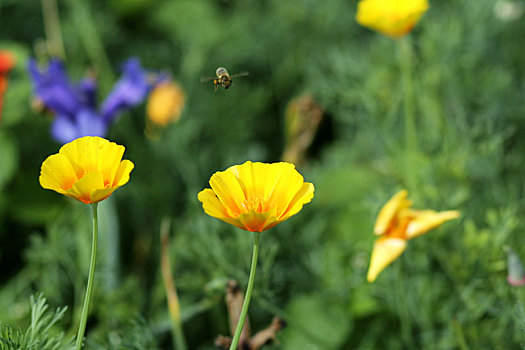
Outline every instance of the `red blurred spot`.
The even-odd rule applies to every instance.
[[[15,59],[13,55],[8,51],[2,50],[0,50],[0,74],[5,74],[14,67],[15,63]]]
[[[4,50],[0,50],[0,120],[1,122],[1,117],[3,101],[3,95],[7,88],[8,83],[7,78],[7,73],[12,69],[15,64],[15,59],[13,55],[9,52]]]

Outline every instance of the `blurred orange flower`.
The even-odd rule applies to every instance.
[[[271,164],[247,161],[243,164],[233,166],[224,171],[215,173],[209,181],[211,188],[205,189],[198,194],[198,200],[202,202],[204,211],[209,215],[248,231],[255,232],[261,232],[269,229],[299,212],[305,204],[310,202],[314,195],[314,185],[304,181],[303,177],[297,172],[293,164],[283,162]]]
[[[423,234],[434,228],[439,227],[445,222],[459,217],[460,213],[454,210],[450,211],[438,212],[431,210],[417,210],[411,209],[412,202],[407,199],[408,194],[406,190],[401,190],[390,199],[383,207],[379,213],[374,228],[374,234],[381,236],[375,241],[371,257],[367,278],[368,282],[373,282],[384,269],[402,254],[406,247],[407,241]]]
[[[125,147],[99,137],[86,136],[75,140],[62,146],[57,154],[49,156],[42,164],[39,181],[41,186],[46,189],[50,189],[69,197],[88,204],[98,202],[107,198],[118,188],[128,182],[130,173],[135,165],[130,160],[122,160]]]
[[[388,36],[395,38],[401,37],[411,31],[421,17],[428,9],[429,5],[427,0],[361,0],[358,4],[356,19],[359,24],[380,32]]]
[[[165,126],[171,122],[176,122],[180,119],[185,103],[185,95],[180,86],[174,82],[166,81],[167,82],[162,82],[157,85],[150,94],[147,106],[147,117],[154,123],[161,126]]]
[[[15,59],[13,55],[8,51],[0,50],[0,118],[1,116],[3,101],[3,96],[7,88],[8,82],[7,77],[7,73],[14,67],[15,63]]]

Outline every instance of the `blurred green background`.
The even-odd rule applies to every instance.
[[[224,294],[227,279],[237,279],[243,291],[248,280],[252,235],[205,215],[196,197],[214,172],[247,161],[279,162],[287,145],[285,111],[291,99],[310,93],[324,118],[298,170],[316,189],[314,200],[295,217],[262,234],[259,265],[249,314],[253,331],[265,328],[276,315],[287,322],[271,349],[512,349],[525,345],[524,288],[507,285],[507,245],[525,259],[524,237],[525,65],[525,1],[455,0],[430,1],[430,8],[410,36],[414,57],[411,67],[414,81],[417,140],[418,148],[406,154],[403,118],[403,98],[399,42],[359,26],[355,21],[356,2],[336,0],[243,0],[117,0],[105,1],[57,0],[68,72],[77,81],[90,69],[97,70],[101,100],[118,77],[118,65],[131,56],[139,57],[145,67],[169,72],[187,94],[182,119],[147,137],[144,104],[125,114],[113,125],[107,138],[126,147],[125,157],[136,164],[129,183],[100,204],[100,246],[94,297],[87,330],[88,349],[172,349],[169,320],[159,263],[161,219],[171,218],[171,261],[182,307],[184,330],[190,349],[213,349],[214,337],[229,334]],[[42,161],[60,147],[49,135],[51,116],[31,109],[31,86],[26,69],[28,58],[48,59],[42,7],[50,1],[0,1],[0,48],[13,51],[17,58],[4,99],[0,139],[0,324],[26,329],[30,320],[29,296],[41,290],[52,308],[69,307],[52,332],[76,333],[89,264],[91,229],[90,207],[41,188],[37,182]],[[365,279],[374,236],[372,227],[380,207],[400,188],[407,188],[416,209],[460,210],[463,216],[409,243],[408,250],[371,285]],[[234,87],[214,93],[212,83],[200,83],[201,76],[212,76],[219,65],[234,73],[247,70],[251,75],[234,81]]]

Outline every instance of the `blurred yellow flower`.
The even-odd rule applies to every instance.
[[[312,200],[314,193],[314,184],[305,182],[303,177],[297,172],[293,164],[283,162],[271,164],[247,161],[243,164],[233,166],[224,171],[215,173],[209,181],[211,188],[205,189],[198,194],[198,199],[202,203],[204,211],[209,215],[248,231],[255,232],[261,232],[269,229],[299,212],[305,204]]]
[[[185,102],[185,95],[179,85],[171,81],[167,81],[158,84],[150,94],[147,106],[147,117],[154,123],[161,126],[165,126],[171,122],[177,122],[180,118]]]
[[[125,147],[99,137],[86,136],[75,140],[62,146],[57,154],[50,155],[42,164],[39,180],[41,186],[46,189],[50,189],[69,197],[88,204],[98,202],[107,198],[118,188],[128,182],[130,173],[135,165],[130,160],[122,160]]]
[[[374,234],[381,236],[375,241],[371,257],[367,278],[368,282],[373,282],[384,269],[402,254],[406,247],[407,241],[425,233],[432,229],[441,225],[445,222],[459,217],[460,213],[454,210],[450,211],[438,212],[431,210],[415,210],[411,209],[412,202],[407,199],[408,194],[406,190],[401,190],[390,199],[383,207],[379,213],[374,228]]]
[[[428,9],[429,5],[427,0],[361,0],[358,4],[356,19],[359,24],[375,30],[394,38],[400,37],[410,32],[422,16]]]

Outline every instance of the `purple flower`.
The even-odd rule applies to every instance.
[[[46,71],[39,70],[35,61],[30,59],[29,66],[29,72],[33,82],[35,93],[45,106],[57,113],[67,115],[73,117],[77,110],[83,106],[82,102],[81,91],[74,87],[70,81],[61,62],[57,60],[51,59]]]
[[[142,102],[152,87],[151,81],[148,77],[149,73],[142,69],[140,62],[137,58],[131,58],[123,64],[123,74],[103,103],[101,109],[101,114],[104,120],[111,121],[117,113],[136,105]]]
[[[44,69],[40,70],[35,61],[31,60],[28,68],[33,83],[34,93],[46,107],[57,114],[51,127],[51,133],[54,139],[62,143],[66,143],[83,136],[105,136],[109,127],[115,120],[119,113],[141,103],[146,97],[151,88],[163,78],[157,74],[154,79],[152,74],[141,67],[140,61],[136,58],[130,58],[124,63],[122,76],[102,104],[101,108],[97,109],[96,98],[97,88],[96,81],[92,78],[86,78],[76,85],[71,82],[62,63],[58,60],[52,59]]]
[[[108,124],[104,122],[102,118],[93,111],[88,109],[83,109],[76,113],[75,117],[71,118],[63,114],[58,114],[51,125],[51,135],[56,140],[63,143],[67,143],[78,138],[85,136],[99,136],[103,137],[107,132]]]

